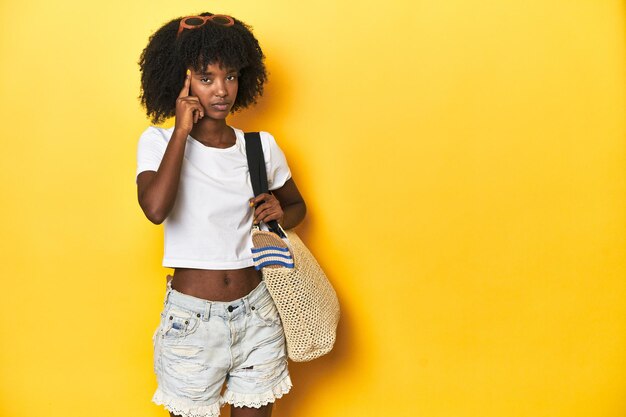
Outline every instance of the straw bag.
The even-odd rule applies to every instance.
[[[288,358],[297,362],[309,361],[328,353],[334,345],[340,312],[338,300],[335,291],[316,260],[293,230],[283,230],[276,221],[271,221],[265,226],[270,230],[264,230],[260,227],[253,227],[252,234],[253,247],[252,251],[256,269],[262,269],[263,278],[278,310],[284,329],[287,345]],[[266,171],[260,137],[258,132],[245,133],[248,163],[255,196],[268,191]]]

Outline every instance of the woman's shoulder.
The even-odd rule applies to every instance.
[[[270,155],[274,149],[278,148],[278,143],[277,145],[276,140],[272,134],[264,130],[259,130],[259,135],[261,139],[261,147],[263,148],[263,152]],[[248,133],[242,130],[235,127],[231,126],[235,132],[235,133],[244,144],[245,147],[245,133]]]
[[[271,151],[271,149],[277,147],[278,145],[273,135],[267,131],[258,131],[264,152]],[[238,136],[243,140],[246,132],[236,127],[232,127],[235,131]]]
[[[142,132],[141,137],[157,137],[169,139],[172,135],[175,126],[168,128],[161,127],[154,125],[150,125]]]
[[[139,138],[139,145],[142,146],[162,147],[167,145],[172,135],[174,127],[169,128],[165,128],[153,125],[149,125],[141,134]]]
[[[278,146],[278,145],[273,135],[266,131],[259,131],[260,135],[261,141],[263,147],[266,152]]]
[[[272,134],[266,131],[258,131],[262,140],[266,141],[269,140],[274,140],[274,138]],[[241,137],[244,137],[245,133],[254,132],[252,131],[244,132],[243,130],[233,126],[231,126],[234,131],[239,135],[241,135]]]

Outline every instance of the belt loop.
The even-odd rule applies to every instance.
[[[244,308],[245,310],[246,316],[250,316],[251,312],[249,300],[248,296],[244,296],[246,297],[243,297]]]
[[[211,313],[211,307],[212,303],[209,301],[205,301],[204,307],[203,318],[206,321],[208,321],[210,317]]]

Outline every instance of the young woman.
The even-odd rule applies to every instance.
[[[306,205],[293,179],[283,152],[269,133],[260,132],[270,192],[254,197],[249,176],[243,131],[227,125],[227,115],[254,103],[261,94],[267,77],[261,48],[247,25],[231,16],[203,13],[169,21],[152,35],[140,58],[142,92],[140,99],[154,125],[175,115],[175,125],[168,129],[150,126],[140,136],[137,151],[137,182],[139,203],[147,218],[156,225],[164,222],[165,236],[163,266],[174,268],[173,278],[168,281],[161,321],[154,335],[154,367],[158,384],[153,400],[175,415],[189,417],[218,416],[221,404],[230,403],[232,417],[270,416],[272,403],[291,389],[283,329],[276,308],[252,260],[250,231],[253,223],[276,220],[286,229],[296,226],[305,217]]]

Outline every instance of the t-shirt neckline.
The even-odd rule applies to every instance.
[[[234,132],[236,137],[236,141],[232,146],[225,148],[218,148],[205,145],[194,138],[188,134],[187,141],[192,143],[194,147],[195,146],[208,152],[230,152],[235,151],[238,147],[240,143],[240,136],[238,131],[233,126],[229,126]]]

